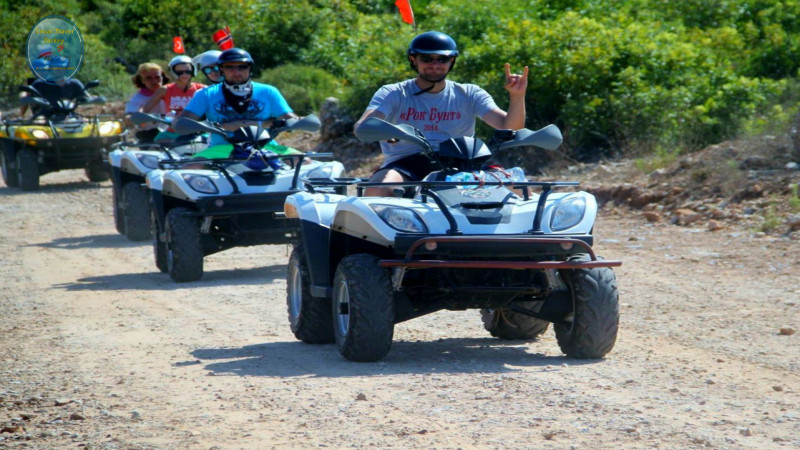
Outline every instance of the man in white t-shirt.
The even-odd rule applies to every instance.
[[[474,135],[476,116],[495,129],[519,129],[524,127],[525,113],[525,93],[527,86],[528,66],[524,67],[522,75],[510,73],[510,64],[505,65],[506,82],[504,87],[509,93],[509,107],[507,112],[499,108],[489,94],[477,85],[457,83],[445,80],[459,54],[455,41],[444,33],[432,31],[420,34],[411,40],[407,52],[407,57],[412,69],[417,72],[416,78],[382,86],[374,95],[368,106],[354,128],[356,135],[361,124],[371,116],[397,124],[408,124],[420,130],[436,149],[440,143],[450,138]],[[420,180],[434,169],[429,158],[421,153],[421,149],[413,144],[401,141],[393,142],[384,141],[380,143],[384,159],[382,166],[372,175],[370,182],[396,182]],[[390,196],[391,189],[379,188],[368,188],[364,194],[368,196]]]

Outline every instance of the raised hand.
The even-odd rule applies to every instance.
[[[528,66],[525,66],[521,75],[511,73],[510,64],[506,62],[505,67],[505,71],[506,81],[504,87],[512,96],[517,95],[524,95],[527,87],[527,79],[529,71]]]

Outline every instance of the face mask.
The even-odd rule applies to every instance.
[[[232,85],[225,81],[224,84],[225,88],[232,94],[239,97],[248,97],[252,92],[252,83],[249,79],[248,81],[242,84],[236,85]]]

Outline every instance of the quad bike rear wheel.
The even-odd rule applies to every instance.
[[[142,241],[150,238],[150,230],[149,203],[148,194],[146,188],[139,183],[135,182],[127,182],[122,189],[122,200],[123,208],[122,215],[124,222],[125,233],[129,240],[134,241]]]
[[[310,278],[303,246],[294,246],[288,264],[287,287],[287,305],[290,327],[296,338],[306,343],[321,344],[334,342],[334,339],[331,299],[314,297],[310,293]]]
[[[550,322],[504,308],[498,309],[481,309],[481,316],[485,328],[493,336],[505,340],[529,340],[534,339],[544,333],[548,328]],[[514,303],[523,308],[535,311],[539,308],[541,308],[542,302],[531,302],[522,302]]]
[[[8,148],[0,148],[0,169],[2,172],[2,178],[7,187],[18,187],[18,179],[16,171],[16,159],[13,150],[9,150]]]
[[[37,156],[34,150],[27,148],[23,148],[17,152],[16,156],[17,168],[18,186],[24,191],[30,191],[37,190],[39,187],[40,176],[39,169],[39,164]]]
[[[392,288],[388,272],[380,266],[378,258],[368,254],[355,254],[344,258],[338,265],[334,279],[332,308],[333,308],[335,339],[341,355],[352,361],[369,362],[380,360],[389,352],[392,343],[394,324],[394,304]]]
[[[167,244],[161,240],[157,222],[156,220],[155,213],[151,210],[150,215],[152,243],[155,264],[161,273],[168,273],[168,257]]]
[[[203,274],[203,256],[200,238],[199,221],[194,217],[183,215],[191,211],[186,208],[174,208],[166,215],[166,240],[168,273],[175,282],[186,282],[199,280]]]
[[[616,278],[610,267],[601,268],[562,270],[562,275],[571,292],[573,310],[568,324],[554,323],[554,329],[558,343],[563,353],[570,357],[586,359],[601,358],[613,349],[616,340],[619,322],[619,302]],[[580,255],[569,260],[590,261],[589,255]]]

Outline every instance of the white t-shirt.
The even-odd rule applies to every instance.
[[[138,91],[129,99],[130,100],[126,103],[125,110],[125,114],[140,111],[141,109],[151,97],[145,95]],[[166,114],[167,112],[163,99],[162,99],[150,113],[153,114]],[[157,124],[145,124],[138,129],[148,129],[155,128]]]
[[[446,80],[444,89],[437,93],[426,92],[418,95],[413,95],[421,90],[413,78],[402,82],[382,86],[374,95],[367,108],[379,111],[386,116],[386,121],[396,124],[408,124],[420,130],[436,150],[441,142],[456,137],[473,136],[475,129],[475,119],[483,116],[490,111],[499,107],[485,90],[474,84],[461,84]],[[408,156],[418,153],[422,150],[417,145],[403,141],[391,144],[382,140],[381,147],[384,157],[384,165]]]

